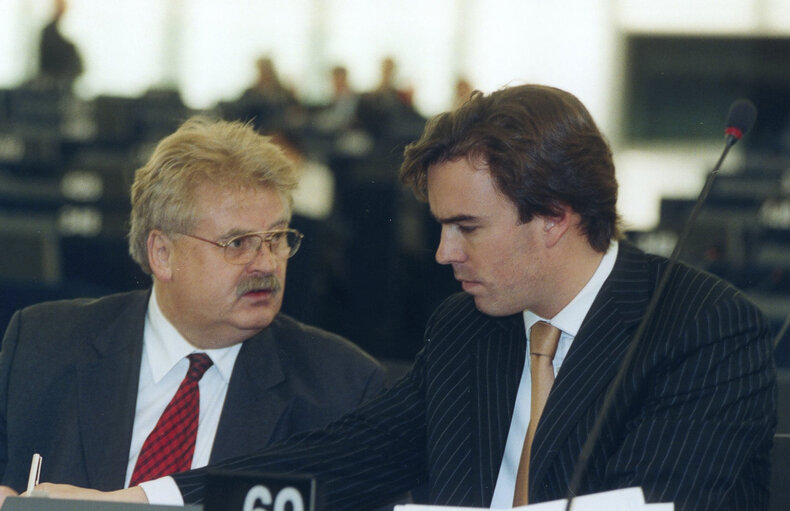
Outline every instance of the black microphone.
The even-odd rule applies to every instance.
[[[731,147],[747,133],[751,130],[755,122],[757,114],[757,110],[753,103],[747,99],[739,99],[732,104],[727,119],[725,131],[726,141],[727,146]]]
[[[757,110],[753,103],[747,99],[738,99],[731,105],[725,126],[725,146],[718,161],[707,177],[706,182],[698,197],[677,241],[663,273],[635,333],[630,345],[606,394],[601,408],[592,429],[585,442],[574,469],[567,493],[566,511],[570,510],[573,499],[577,494],[588,467],[590,458],[611,407],[638,350],[646,328],[650,321],[677,262],[680,253],[701,209],[712,187],[719,170],[728,152],[754,125],[757,115]]]
[[[746,134],[753,126],[755,122],[757,114],[756,108],[751,101],[744,99],[740,99],[731,106],[728,116],[725,130],[726,142],[727,146],[732,146]],[[790,313],[788,313],[773,342],[774,350],[790,327]]]

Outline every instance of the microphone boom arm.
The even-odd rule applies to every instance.
[[[708,173],[705,183],[685,224],[677,240],[671,256],[647,307],[612,383],[608,390],[589,435],[584,444],[576,464],[568,489],[565,511],[570,511],[573,499],[577,494],[587,470],[593,450],[620,387],[637,353],[647,326],[650,321],[677,262],[681,251],[712,188],[719,171],[730,149],[751,127],[756,116],[756,110],[749,100],[740,100],[732,105],[727,124],[725,146],[714,168]]]

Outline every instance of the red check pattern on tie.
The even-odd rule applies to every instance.
[[[189,354],[190,366],[176,393],[166,408],[152,431],[144,442],[129,485],[136,486],[140,483],[190,469],[195,447],[199,416],[199,382],[205,372],[214,362],[204,353]]]

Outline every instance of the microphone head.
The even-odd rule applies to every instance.
[[[729,111],[725,128],[725,134],[728,140],[732,144],[741,139],[747,132],[751,130],[755,122],[757,114],[757,110],[754,104],[748,99],[739,99],[732,104]]]

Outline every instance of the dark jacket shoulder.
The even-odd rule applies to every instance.
[[[26,342],[35,342],[40,341],[46,343],[48,350],[56,350],[59,345],[68,350],[74,349],[77,339],[93,339],[117,323],[126,331],[133,326],[142,335],[143,322],[148,301],[150,290],[139,290],[130,292],[109,295],[98,298],[81,298],[43,302],[26,307],[16,312],[12,317],[7,328],[4,341],[22,339]]]
[[[678,261],[673,267],[669,266],[670,260],[662,256],[645,252],[628,242],[621,242],[618,258],[619,269],[631,269],[635,263],[643,268],[647,277],[646,286],[651,296],[657,289],[665,272],[669,267],[672,272],[663,294],[662,301],[669,303],[680,301],[689,306],[692,314],[706,308],[715,306],[724,302],[733,301],[746,308],[753,309],[759,313],[755,304],[736,286],[720,277],[704,270],[690,265],[682,261]],[[618,268],[616,265],[613,276]]]
[[[345,378],[359,377],[364,375],[383,382],[384,370],[380,363],[360,347],[340,335],[301,322],[283,313],[279,313],[270,325],[262,333],[244,343],[248,343],[258,338],[271,341],[276,348],[280,360],[283,364],[308,369],[299,373],[318,379],[324,375],[333,378],[346,372]]]
[[[37,328],[47,327],[46,323],[42,324],[38,322],[54,322],[61,319],[68,320],[66,325],[57,325],[59,330],[69,325],[80,326],[85,322],[89,323],[108,318],[113,318],[127,312],[130,307],[141,307],[143,311],[147,305],[151,290],[139,290],[108,295],[97,298],[80,298],[59,300],[43,302],[27,306],[16,313],[23,322],[37,322]]]

